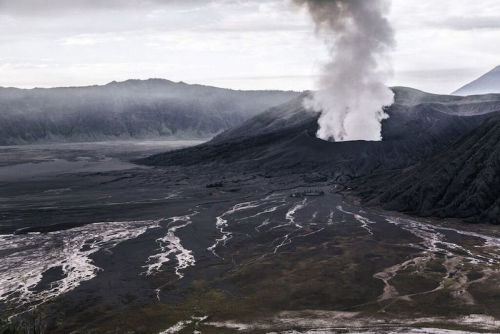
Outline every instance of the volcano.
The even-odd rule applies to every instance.
[[[391,116],[382,123],[383,142],[356,141],[332,143],[316,138],[318,114],[306,110],[303,106],[303,100],[309,96],[307,92],[285,104],[271,109],[250,119],[240,126],[225,132],[205,144],[183,150],[156,155],[140,161],[145,164],[157,166],[230,165],[235,168],[246,170],[262,170],[269,173],[323,172],[336,181],[344,181],[386,170],[390,170],[408,167],[442,150],[479,125],[493,112],[500,109],[500,95],[462,97],[430,94],[409,88],[395,87],[396,102],[385,111]]]
[[[456,91],[451,94],[455,95],[459,95],[463,96],[470,95],[486,94],[495,93],[500,93],[500,66],[497,67],[477,79],[462,87]]]

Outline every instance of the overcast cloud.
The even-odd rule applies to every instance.
[[[134,8],[153,9],[162,6],[168,7],[169,6],[183,7],[202,6],[209,5],[213,2],[228,2],[233,0],[178,0],[0,0],[0,10],[10,15],[30,15],[55,14],[65,12],[91,11],[98,10],[112,10],[128,8]]]
[[[114,80],[156,77],[244,89],[258,89],[275,88],[300,90],[314,88],[314,76],[325,57],[325,51],[314,35],[314,27],[306,14],[282,0],[51,0],[0,0],[0,85],[21,87],[101,84]],[[394,54],[395,74],[393,84],[410,86],[434,92],[447,93],[495,66],[500,64],[500,16],[500,2],[496,0],[393,0],[391,19],[396,29],[398,46]]]

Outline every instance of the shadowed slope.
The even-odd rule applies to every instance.
[[[413,168],[388,176],[376,178],[368,178],[358,183],[359,189],[363,197],[373,203],[382,203],[386,208],[424,216],[431,216],[465,218],[478,222],[500,223],[500,116],[496,115],[464,137],[448,149]]]

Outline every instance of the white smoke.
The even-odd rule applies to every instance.
[[[394,103],[394,94],[385,84],[392,74],[389,54],[394,44],[394,34],[386,15],[390,6],[390,0],[293,0],[295,3],[306,7],[315,23],[317,32],[324,40],[329,49],[330,61],[324,66],[318,82],[318,90],[305,106],[320,112],[318,137],[324,140],[347,141],[357,140],[378,141],[382,139],[381,130],[381,121],[389,116],[382,109]]]

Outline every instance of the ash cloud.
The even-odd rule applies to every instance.
[[[317,32],[324,40],[329,51],[330,61],[323,67],[318,84],[318,89],[310,100],[306,101],[306,106],[320,112],[318,137],[324,140],[345,141],[359,140],[376,141],[381,140],[381,121],[389,116],[382,109],[394,102],[394,94],[385,84],[392,74],[389,53],[394,45],[394,32],[386,16],[390,6],[390,0],[293,0],[295,4],[306,7],[315,23]]]

